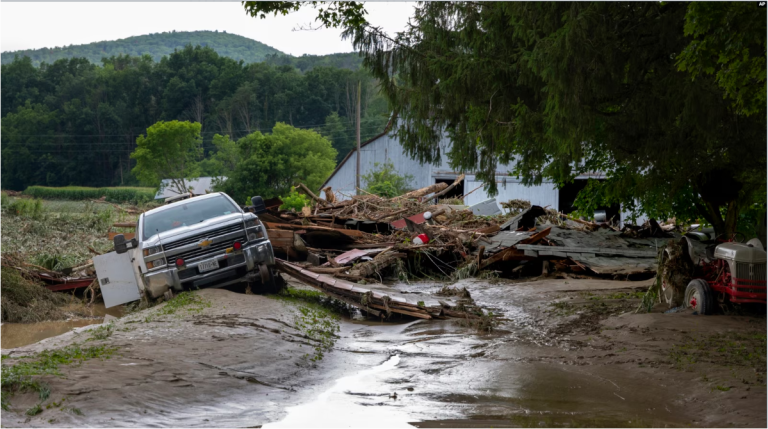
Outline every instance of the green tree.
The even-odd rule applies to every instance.
[[[766,101],[765,81],[766,77],[766,39],[765,35],[766,21],[764,13],[756,13],[754,5],[746,2],[694,2],[688,6],[685,18],[684,34],[693,38],[678,57],[678,68],[683,71],[689,71],[692,78],[702,75],[714,75],[718,85],[733,103],[733,107],[739,114],[750,115],[765,111]]]
[[[292,185],[303,183],[311,189],[318,189],[335,167],[336,150],[331,146],[331,142],[314,131],[295,128],[283,123],[277,123],[270,134],[263,134],[257,131],[236,141],[239,155],[238,163],[225,182],[217,187],[239,201],[244,201],[251,196],[258,195],[267,198],[288,194]]]
[[[350,127],[344,125],[340,116],[335,111],[325,118],[325,124],[321,131],[321,134],[330,140],[334,148],[337,152],[337,162],[341,161],[341,159],[355,147],[354,137],[350,133]]]
[[[766,166],[765,46],[766,20],[761,12],[743,23],[738,22],[748,5],[729,3],[707,6],[696,3],[526,2],[422,2],[407,30],[392,37],[367,23],[359,10],[335,2],[336,14],[319,13],[318,20],[328,26],[340,26],[364,59],[364,65],[381,81],[384,94],[401,121],[397,133],[407,153],[424,162],[436,162],[442,155],[439,142],[445,130],[454,142],[448,156],[452,169],[476,172],[490,193],[495,193],[497,165],[515,162],[515,173],[526,184],[539,184],[545,177],[562,184],[587,171],[604,171],[609,179],[589,187],[596,198],[580,198],[585,205],[590,201],[617,202],[652,216],[703,217],[721,233],[733,233],[741,208],[765,200]],[[250,5],[246,1],[245,9],[255,16],[264,11],[289,12],[300,5],[290,1]],[[735,36],[734,27],[746,30]]]
[[[361,177],[365,184],[365,190],[370,193],[386,198],[392,198],[404,194],[410,190],[413,177],[411,174],[399,175],[394,165],[390,160],[382,164],[378,163],[374,163],[374,169]]]
[[[167,122],[161,121],[148,128],[146,136],[139,136],[136,142],[138,147],[130,156],[138,162],[132,172],[147,186],[160,187],[162,179],[169,179],[172,191],[179,193],[189,192],[185,180],[192,180],[198,177],[198,168],[197,161],[202,155],[202,140],[200,136],[201,125],[197,123],[174,121]]]

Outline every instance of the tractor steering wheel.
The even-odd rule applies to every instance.
[[[735,232],[729,236],[725,234],[721,234],[716,237],[715,241],[732,242],[743,243],[746,241],[746,237],[743,233],[739,232]]]

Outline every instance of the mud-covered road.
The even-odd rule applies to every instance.
[[[357,427],[417,427],[642,426],[766,426],[765,316],[702,316],[680,313],[633,314],[639,301],[637,291],[646,289],[649,283],[567,279],[524,282],[466,280],[455,286],[466,286],[477,304],[504,316],[501,324],[489,334],[452,320],[397,320],[387,323],[342,319],[332,350],[313,363],[316,344],[297,323],[297,303],[215,289],[195,292],[211,306],[162,316],[163,305],[115,320],[108,336],[98,335],[97,324],[25,347],[3,351],[7,365],[16,357],[73,344],[117,348],[109,359],[94,359],[61,368],[62,377],[45,376],[52,392],[38,415],[28,416],[25,411],[40,401],[35,393],[18,393],[10,398],[10,409],[2,414],[3,427],[101,427],[105,426],[180,427]],[[444,284],[414,283],[391,286],[401,292],[428,294],[438,291]]]

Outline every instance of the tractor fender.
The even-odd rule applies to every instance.
[[[711,262],[707,254],[707,244],[700,241],[696,238],[691,237],[684,235],[681,239],[680,243],[684,248],[689,256],[691,261],[695,265],[699,265],[700,261],[707,263]]]

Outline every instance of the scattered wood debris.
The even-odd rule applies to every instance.
[[[520,275],[520,265],[545,263],[556,270],[595,275],[613,276],[652,273],[656,270],[657,238],[672,236],[675,232],[666,225],[662,226],[654,221],[643,227],[626,226],[622,231],[610,224],[586,221],[520,200],[501,204],[509,213],[492,216],[476,216],[468,207],[434,203],[465,179],[461,176],[452,184],[439,183],[392,198],[384,198],[366,193],[343,201],[329,188],[324,188],[325,200],[303,186],[299,186],[315,203],[315,208],[299,212],[271,210],[262,216],[278,256],[297,262],[310,261],[307,270],[348,280],[373,279],[380,280],[387,271],[394,271],[406,261],[411,263],[415,260],[447,275],[471,263],[475,265],[472,272],[488,269],[512,275]],[[307,251],[299,251],[304,243]]]

